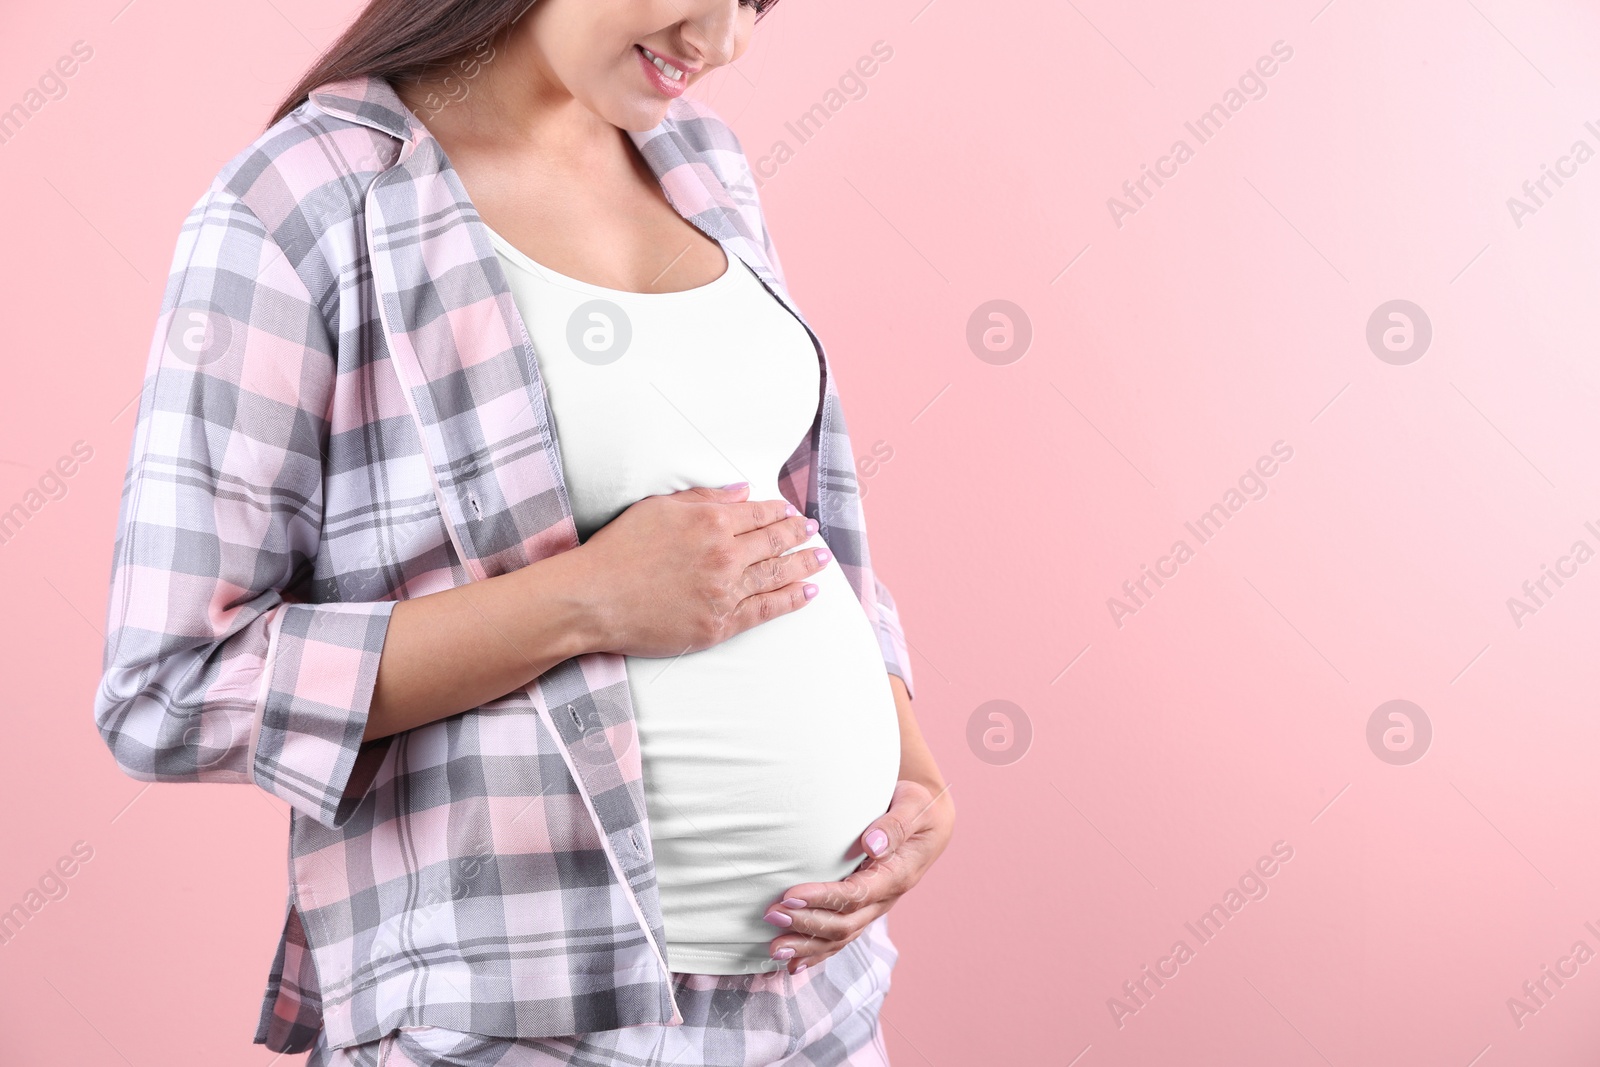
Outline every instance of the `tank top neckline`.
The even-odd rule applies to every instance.
[[[732,283],[735,279],[735,257],[724,249],[725,267],[723,273],[711,281],[688,289],[655,293],[615,289],[573,278],[534,260],[491,227],[485,225],[495,249],[499,254],[526,273],[548,284],[571,289],[619,302],[632,301],[662,301],[677,298],[687,298],[712,293]]]

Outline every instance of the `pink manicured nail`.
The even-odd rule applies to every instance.
[[[819,548],[814,550],[815,555],[818,563],[824,565],[832,558],[832,554],[826,548]]]
[[[795,955],[795,950],[789,947],[785,947],[779,949],[772,953],[772,958],[776,960],[787,960],[791,958]]]
[[[786,898],[780,903],[785,907],[792,909],[801,909],[808,906],[807,901],[796,898]]]
[[[797,975],[806,970],[808,965],[804,963],[799,963],[794,969],[792,973]]]
[[[866,835],[865,843],[870,852],[875,856],[882,856],[887,848],[889,840],[885,832],[880,829],[874,829]]]
[[[810,583],[803,583],[803,592],[804,598],[808,601],[816,596],[818,589],[817,585]]]
[[[805,525],[805,528],[808,535],[816,533],[819,527],[817,521],[813,519],[808,519]]]
[[[791,926],[793,921],[791,917],[783,913],[775,911],[770,911],[764,915],[764,920],[773,925],[786,928]]]
[[[786,504],[786,517],[794,517],[799,515],[801,513],[791,504]]]

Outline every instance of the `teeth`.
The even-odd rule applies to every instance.
[[[662,59],[642,46],[640,46],[642,50],[655,66],[670,78],[676,81],[683,79],[684,73]]]

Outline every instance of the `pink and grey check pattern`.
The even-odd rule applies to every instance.
[[[673,975],[673,994],[685,1019],[679,1026],[647,1025],[567,1037],[519,1039],[487,1037],[433,1026],[398,1030],[377,1041],[342,1049],[315,1045],[305,1067],[888,1067],[888,1057],[879,1018],[898,953],[886,930],[887,916],[880,916],[851,944],[821,965],[792,976],[785,971],[747,975]]]
[[[607,653],[572,658],[525,688],[469,712],[366,745],[361,740],[390,613],[397,601],[498,575],[578,544],[537,361],[484,226],[439,145],[382,78],[328,83],[226,165],[183,224],[152,347],[121,504],[96,723],[121,768],[142,781],[255,783],[291,805],[290,896],[255,1040],[281,1052],[374,1041],[400,1026],[431,1026],[522,1039],[682,1021],[666,956],[624,659]],[[795,315],[738,138],[704,106],[680,98],[658,128],[631,136],[676,210],[751,269]],[[783,494],[819,524],[879,636],[887,671],[912,680],[894,601],[872,567],[853,457],[832,369],[818,341],[824,386],[816,424],[783,469]]]

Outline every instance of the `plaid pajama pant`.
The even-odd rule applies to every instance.
[[[889,1067],[878,1019],[898,954],[882,916],[841,952],[795,976],[784,970],[748,975],[673,974],[673,993],[684,1020],[680,1026],[648,1025],[563,1037],[520,1039],[481,1036],[434,1026],[405,1026],[374,1042],[338,1049],[328,1049],[320,1035],[306,1063],[311,1067],[629,1067]]]

